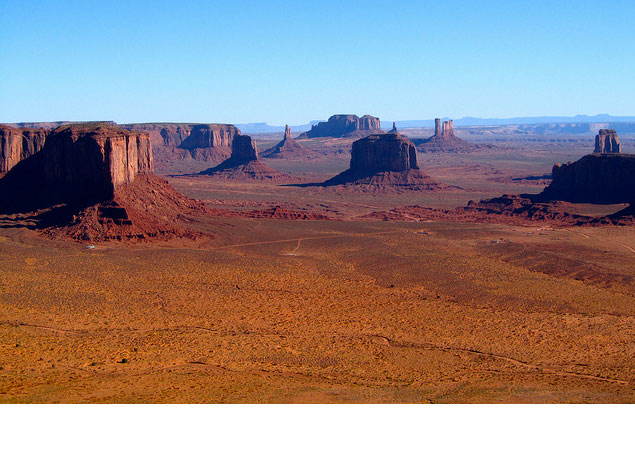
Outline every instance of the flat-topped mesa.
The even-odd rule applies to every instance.
[[[146,123],[144,124],[126,124],[121,127],[131,130],[149,133],[152,144],[154,158],[158,170],[163,173],[181,172],[192,169],[196,171],[227,159],[231,154],[231,146],[234,136],[241,132],[232,124],[201,124],[179,123]],[[181,165],[184,161],[189,164]],[[190,162],[202,162],[199,164]]]
[[[153,158],[149,135],[145,133],[131,131],[101,124],[82,124],[62,126],[52,131],[46,138],[44,145],[40,151],[21,161],[9,171],[2,181],[2,207],[17,205],[28,208],[39,209],[58,203],[77,203],[96,202],[112,199],[117,188],[133,181],[137,175],[153,173]],[[6,198],[15,196],[15,203],[6,202]]]
[[[0,125],[0,174],[7,172],[21,161],[42,149],[46,139],[47,132],[42,129],[16,128],[8,126]]]
[[[418,169],[416,158],[416,150],[414,144],[402,135],[397,133],[392,134],[370,135],[354,142],[352,146],[350,166],[350,170],[355,173],[368,175],[379,172],[387,171],[399,172],[406,171],[410,169]]]
[[[616,132],[614,129],[600,129],[595,139],[595,146],[594,153],[598,154],[611,153],[621,153],[621,145]]]
[[[342,185],[366,192],[432,191],[442,189],[447,187],[436,182],[419,170],[416,160],[416,149],[412,142],[399,133],[390,133],[386,134],[373,134],[354,142],[352,146],[350,168],[336,176],[324,182],[321,186],[335,186]]]
[[[138,174],[152,173],[154,164],[149,134],[142,132],[137,132],[109,126],[61,126],[50,134],[41,152],[44,158],[42,163],[43,177],[46,185],[66,188],[71,196],[94,195],[104,199],[112,198],[114,190],[121,185],[132,182]]]
[[[190,149],[202,148],[225,147],[231,146],[234,138],[238,134],[238,130],[234,125],[220,124],[200,124],[192,126],[190,134],[178,145],[179,148]]]
[[[589,154],[576,161],[565,164],[555,164],[552,170],[552,182],[543,192],[537,195],[537,199],[541,199],[604,204],[613,203],[635,203],[635,155],[616,153]]]
[[[375,132],[377,133],[381,132],[380,127],[380,119],[369,115],[365,115],[361,117],[354,115],[348,115],[340,114],[331,116],[327,122],[321,122],[312,126],[312,129],[300,135],[299,138],[332,137],[339,137],[347,135],[362,134]]]
[[[443,121],[442,137],[446,139],[451,139],[455,137],[453,127],[453,120]]]

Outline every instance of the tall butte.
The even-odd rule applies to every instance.
[[[574,202],[603,203],[635,203],[635,155],[621,153],[621,146],[615,130],[609,129],[601,129],[596,137],[594,153],[585,156],[574,162],[554,165],[552,171],[552,183],[539,195],[540,199],[558,200]]]
[[[358,140],[352,144],[350,167],[345,171],[323,183],[324,186],[345,185],[358,187],[363,191],[415,190],[420,191],[436,190],[446,187],[435,182],[427,175],[420,171],[417,164],[416,149],[413,143],[404,136],[395,131],[387,134],[374,134]]]
[[[301,145],[291,136],[291,131],[290,126],[286,125],[283,139],[273,147],[264,151],[263,154],[263,158],[276,159],[283,159],[294,160],[309,159],[314,157],[314,153]]]
[[[248,136],[239,134],[234,136],[232,143],[232,149],[231,156],[216,167],[210,168],[201,172],[201,175],[208,175],[217,178],[238,181],[286,181],[292,178],[291,176],[278,171],[266,165],[260,160],[255,140]]]
[[[490,145],[475,144],[461,139],[455,136],[452,120],[447,120],[442,122],[440,118],[435,118],[435,124],[434,135],[426,139],[416,139],[412,141],[421,153],[433,153],[437,152],[444,153],[465,153],[479,150],[485,148],[493,149],[494,147]]]

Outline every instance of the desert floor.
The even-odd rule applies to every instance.
[[[209,217],[199,228],[214,235],[210,240],[156,244],[88,243],[49,240],[30,228],[28,219],[0,215],[0,402],[11,403],[222,403],[268,402],[273,403],[539,403],[556,402],[635,403],[635,231],[632,227],[554,228],[535,223],[526,226],[480,223],[362,221],[356,218],[368,212],[409,204],[451,208],[472,199],[543,189],[544,183],[513,179],[547,173],[554,161],[582,156],[583,149],[571,151],[563,145],[557,154],[502,152],[488,156],[419,156],[422,169],[434,177],[462,188],[439,193],[370,194],[265,184],[219,183],[201,177],[171,176],[173,187],[218,209],[245,209],[281,205],[292,209],[327,213],[340,221],[305,221]],[[347,160],[334,154],[329,159],[311,164],[267,162],[285,171],[303,173],[306,180],[326,177],[345,168]],[[612,210],[581,205],[588,212],[606,213]]]
[[[629,228],[549,229],[482,224],[445,223],[309,222],[235,219],[214,223],[226,235],[202,247],[101,244],[90,250],[84,244],[48,241],[23,228],[4,228],[0,243],[0,402],[633,402],[635,398],[635,285],[635,235]]]

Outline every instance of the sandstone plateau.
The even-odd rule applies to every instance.
[[[226,124],[148,123],[146,124],[128,124],[120,126],[126,129],[149,133],[152,145],[153,154],[157,164],[162,167],[167,164],[184,160],[193,160],[206,163],[218,163],[231,156],[231,146],[234,136],[241,132],[233,125]]]
[[[183,235],[189,234],[177,227],[177,213],[167,211],[175,206],[184,213],[198,205],[176,192],[164,181],[153,176],[153,158],[149,134],[142,132],[136,132],[100,123],[62,126],[49,133],[40,151],[21,161],[0,180],[0,213],[32,213],[48,208],[53,209],[40,215],[40,226],[49,229],[49,234],[66,235],[79,239],[101,240]]]
[[[371,133],[381,133],[379,118],[368,115],[360,117],[356,115],[347,115],[341,114],[331,116],[327,122],[321,122],[312,126],[310,130],[301,134],[298,138],[335,137],[363,135],[367,135]]]
[[[356,141],[352,145],[350,168],[323,183],[324,186],[342,185],[357,186],[364,190],[373,191],[383,191],[403,189],[418,190],[430,190],[439,189],[443,186],[433,181],[430,177],[419,170],[416,158],[416,149],[413,143],[401,134],[394,133],[370,135]]]
[[[300,160],[314,157],[314,153],[301,145],[297,141],[291,137],[291,129],[287,124],[285,127],[285,133],[283,139],[273,147],[264,151],[262,154],[263,158],[294,160]]]
[[[19,162],[39,151],[44,145],[47,132],[43,129],[16,128],[8,126],[0,125],[0,174],[8,172],[12,168]]]
[[[277,171],[263,163],[259,158],[256,142],[250,136],[238,134],[234,136],[232,144],[232,152],[230,157],[217,166],[201,172],[201,175],[207,175],[215,178],[239,181],[250,181],[254,180],[261,181],[287,181],[293,178],[291,176]]]

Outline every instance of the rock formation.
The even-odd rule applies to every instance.
[[[0,174],[8,172],[12,168],[19,162],[39,151],[44,145],[46,137],[46,131],[42,129],[14,128],[14,127],[0,125]]]
[[[439,118],[435,118],[435,131],[434,136],[439,137],[442,135],[441,124],[441,119]]]
[[[217,166],[200,172],[203,175],[209,175],[217,178],[233,180],[239,181],[244,180],[252,180],[267,181],[280,180],[285,181],[292,178],[288,175],[277,171],[263,163],[259,159],[256,143],[250,136],[244,135],[235,135],[233,139],[231,156],[226,160]]]
[[[574,202],[603,203],[635,203],[635,155],[618,153],[621,149],[619,140],[615,131],[611,129],[601,129],[596,137],[594,153],[583,157],[575,162],[554,165],[552,172],[552,183],[534,200],[558,200]]]
[[[551,182],[540,194],[508,195],[483,201],[468,203],[467,209],[493,214],[520,217],[533,220],[551,220],[566,225],[635,224],[634,208],[635,200],[635,155],[608,152],[588,154],[575,162],[553,165]],[[600,218],[585,216],[573,215],[558,209],[558,205],[563,202],[578,203],[609,204],[630,203],[628,207],[617,213]],[[619,141],[614,131],[602,129],[596,138],[596,150],[619,150]]]
[[[555,164],[552,170],[552,183],[536,198],[542,200],[558,200],[574,202],[603,203],[635,203],[635,155],[612,153],[586,155],[577,161],[564,164]]]
[[[174,190],[165,182],[153,176],[153,157],[149,135],[103,124],[76,124],[58,127],[49,134],[41,150],[18,163],[0,181],[0,213],[34,212],[51,208],[42,213],[41,226],[47,228],[49,233],[56,236],[67,235],[77,239],[142,239],[161,236],[188,235],[178,224],[180,215],[199,206]]]
[[[369,175],[377,172],[388,171],[400,172],[412,169],[418,169],[415,146],[406,138],[402,134],[395,134],[371,135],[365,138],[355,141],[352,145],[350,168],[352,172]]]
[[[455,138],[453,127],[453,120],[443,121],[443,126],[441,136],[445,139],[450,139]]]
[[[126,124],[121,127],[131,130],[146,132],[150,135],[156,165],[159,170],[165,172],[184,171],[188,170],[197,172],[206,166],[219,163],[231,156],[231,146],[234,136],[240,133],[235,126],[227,124],[189,124],[167,123],[149,123],[147,124]],[[188,168],[183,169],[178,165],[185,162]]]
[[[370,135],[354,142],[352,146],[350,168],[336,176],[324,182],[323,186],[344,185],[352,185],[368,191],[382,191],[402,189],[419,190],[429,190],[438,189],[443,186],[433,182],[431,178],[420,171],[416,161],[416,149],[412,142],[399,133]]]
[[[435,118],[435,132],[433,136],[427,139],[414,139],[413,142],[419,151],[423,153],[468,153],[480,150],[489,149],[496,149],[493,145],[478,144],[470,143],[455,136],[453,126],[453,121],[449,120],[441,122],[441,119]]]
[[[621,153],[621,145],[616,132],[614,129],[600,129],[598,134],[596,136],[594,153],[598,154],[611,153]]]
[[[314,158],[314,153],[301,145],[294,139],[291,136],[291,132],[290,128],[287,124],[285,127],[285,134],[283,140],[271,148],[264,151],[262,155],[264,158],[296,160],[309,159]]]
[[[345,115],[341,114],[331,116],[327,122],[321,122],[315,125],[308,131],[300,135],[298,138],[332,137],[353,136],[361,136],[381,132],[379,118],[364,114],[361,118],[355,115]]]
[[[392,129],[388,132],[391,133],[395,133],[399,132],[397,130],[396,124],[397,123],[393,122]]]

